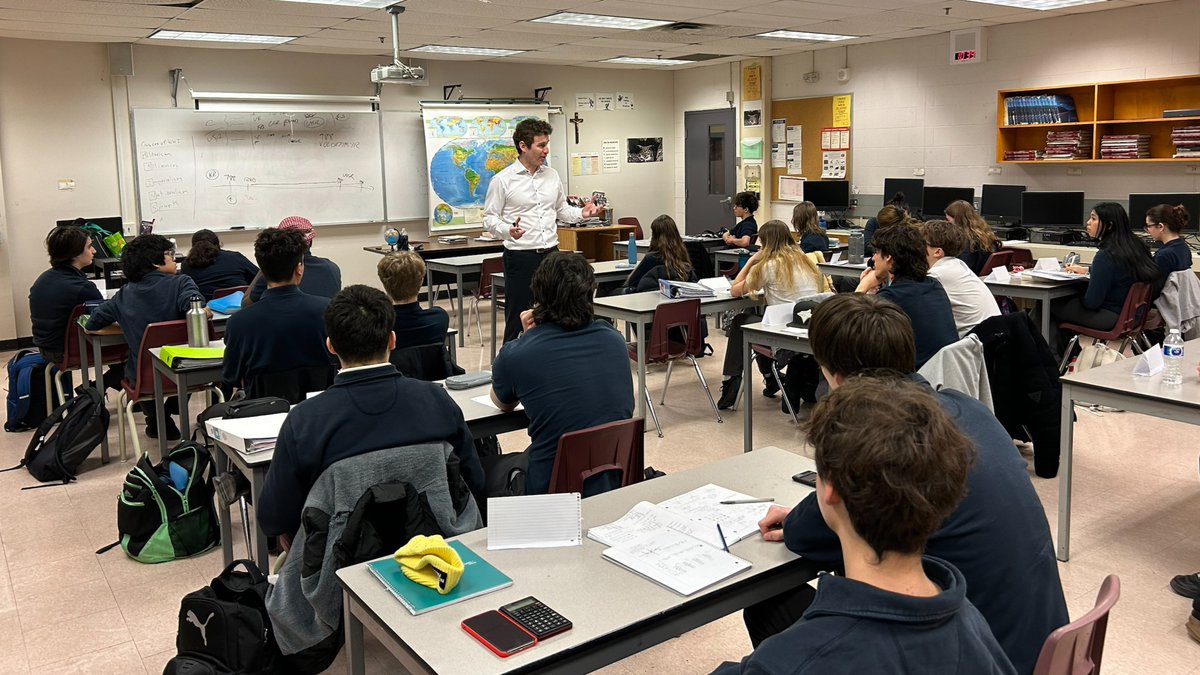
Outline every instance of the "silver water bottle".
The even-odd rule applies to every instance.
[[[860,230],[856,230],[849,235],[848,252],[849,256],[848,259],[850,264],[862,264],[864,259],[865,241],[863,232]]]
[[[188,340],[188,347],[205,347],[209,346],[208,323],[207,315],[204,308],[203,298],[197,294],[191,300],[191,306],[186,315]]]

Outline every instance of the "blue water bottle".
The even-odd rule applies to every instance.
[[[827,226],[825,218],[823,214],[819,214],[819,228],[822,230],[826,230]]]
[[[635,266],[637,261],[637,249],[636,240],[634,232],[630,232],[628,241],[627,258],[627,262],[629,266]]]

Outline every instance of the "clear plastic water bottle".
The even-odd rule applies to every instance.
[[[628,238],[627,259],[628,266],[635,266],[637,262],[637,248],[635,234],[631,231]]]
[[[1181,385],[1183,380],[1182,365],[1184,350],[1184,343],[1179,329],[1171,329],[1169,334],[1163,344],[1163,356],[1164,366],[1161,383],[1168,385]]]

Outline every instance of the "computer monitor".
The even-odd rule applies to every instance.
[[[1160,204],[1168,204],[1173,206],[1183,204],[1189,216],[1188,223],[1191,228],[1195,228],[1200,216],[1200,193],[1139,193],[1129,195],[1129,210],[1128,214],[1133,228],[1137,231],[1144,225],[1146,212],[1151,208]]]
[[[122,232],[123,226],[123,222],[120,216],[107,217],[85,218],[83,220],[89,223],[93,223],[110,233]],[[59,227],[64,227],[74,225],[76,218],[69,219],[57,220],[55,224]]]
[[[804,188],[804,197],[806,201],[812,202],[818,211],[843,211],[849,208],[850,198],[850,186],[849,181],[805,181]]]
[[[927,187],[923,188],[923,202],[922,213],[926,219],[939,219],[943,217],[946,207],[952,202],[961,200],[974,205],[974,188],[944,187]]]
[[[1013,185],[983,184],[982,189],[980,208],[980,214],[985,218],[996,219],[1003,223],[1017,224],[1021,222],[1022,196],[1026,189],[1024,185]]]
[[[1027,191],[1022,193],[1021,219],[1023,226],[1056,229],[1083,229],[1086,216],[1084,210],[1084,195],[1083,191],[1061,192],[1039,192]]]
[[[924,190],[924,180],[920,178],[885,178],[883,201],[886,204],[892,200],[896,193],[903,193],[906,203],[909,207],[914,217],[923,212]]]

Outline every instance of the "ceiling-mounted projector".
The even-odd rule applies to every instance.
[[[398,16],[406,10],[401,4],[395,4],[385,8],[391,18],[391,26],[394,63],[381,65],[371,70],[371,79],[373,83],[423,84],[425,79],[425,70],[419,66],[409,66],[401,62],[400,57]]]

